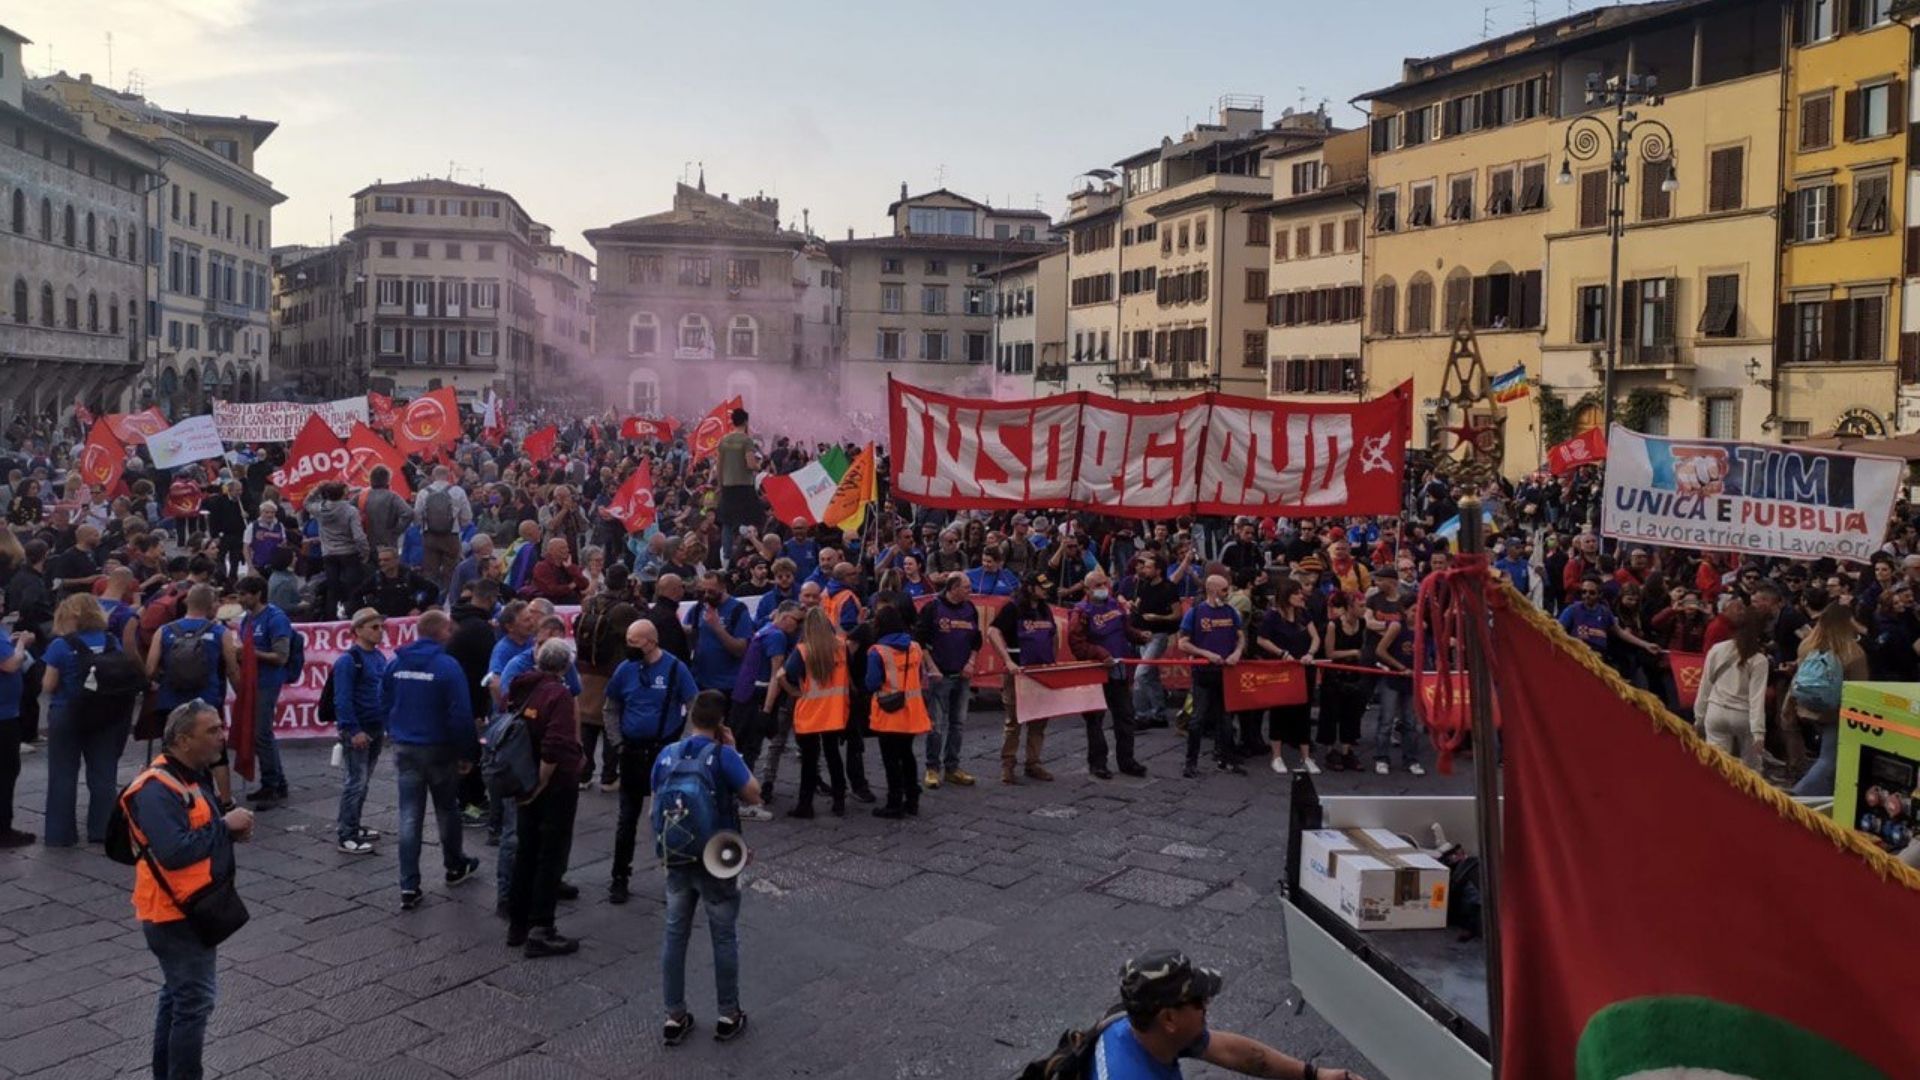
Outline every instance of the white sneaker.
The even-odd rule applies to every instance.
[[[1277,774],[1285,775],[1289,773],[1289,769],[1282,757],[1276,756],[1271,759],[1271,770]]]
[[[1303,765],[1304,771],[1311,775],[1317,775],[1322,772],[1321,768],[1310,758],[1305,758]]]
[[[366,855],[375,853],[375,846],[369,840],[355,838],[340,841],[337,848],[343,853],[353,855]]]
[[[1374,771],[1379,775],[1390,775],[1390,765],[1384,760],[1376,760],[1374,764]]]
[[[772,813],[764,807],[756,805],[739,808],[739,815],[742,819],[763,822],[772,821],[774,817]]]
[[[1413,762],[1408,764],[1407,769],[1410,774],[1416,776],[1422,776],[1426,775],[1426,769],[1418,762]]]

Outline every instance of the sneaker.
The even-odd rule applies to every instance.
[[[401,908],[402,912],[415,910],[421,905],[423,898],[423,892],[417,890],[402,890],[401,895]]]
[[[849,796],[855,800],[867,804],[871,804],[878,801],[876,796],[869,787],[861,787],[850,790]]]
[[[1322,771],[1321,767],[1310,758],[1305,758],[1303,761],[1303,767],[1305,772],[1311,775],[1319,775]]]
[[[958,768],[944,770],[943,777],[945,782],[954,786],[973,786],[977,783],[975,777],[963,770]]]
[[[567,938],[551,928],[529,936],[525,942],[523,952],[527,958],[570,955],[579,951],[580,943],[578,939]]]
[[[468,828],[475,828],[486,827],[488,823],[488,812],[485,807],[473,806],[462,807],[460,814],[462,825]]]
[[[941,774],[937,769],[928,768],[924,771],[923,780],[923,789],[930,790],[939,788],[941,784]]]
[[[627,878],[615,878],[611,883],[608,893],[608,900],[610,904],[620,905],[627,903],[631,895]]]
[[[609,793],[618,792],[620,788],[620,784],[619,779],[615,778],[601,781],[598,788],[604,793]]]
[[[1216,770],[1234,775],[1247,775],[1246,770],[1238,761],[1227,759],[1222,759],[1216,762]]]
[[[748,1019],[744,1011],[739,1011],[732,1017],[722,1016],[717,1019],[713,1037],[715,1041],[723,1042],[730,1041],[743,1033],[747,1027]]]
[[[774,815],[763,806],[755,805],[742,807],[739,810],[739,815],[742,820],[747,820],[763,822],[774,820]]]
[[[447,871],[445,875],[445,884],[450,887],[459,885],[466,881],[471,879],[480,867],[481,863],[477,857],[467,856],[462,866],[454,870]]]
[[[578,781],[577,790],[581,792],[586,792],[590,790],[592,786],[592,782],[590,778],[583,778]]]
[[[1136,762],[1132,763],[1123,764],[1119,767],[1119,771],[1123,774],[1132,777],[1143,777],[1147,775],[1148,771],[1146,767]]]
[[[1414,776],[1422,776],[1426,775],[1426,770],[1418,761],[1407,764],[1407,771]]]
[[[1286,775],[1290,771],[1283,758],[1277,756],[1272,758],[1270,763],[1272,771],[1277,774]]]
[[[375,846],[369,841],[358,838],[350,838],[339,841],[338,848],[342,853],[353,855],[367,855],[375,853]]]
[[[685,1041],[695,1027],[695,1019],[689,1014],[677,1017],[669,1016],[664,1023],[662,1028],[663,1040],[667,1046],[676,1046]]]
[[[1391,770],[1387,761],[1383,760],[1376,760],[1374,763],[1374,770],[1377,775],[1389,775]]]
[[[379,839],[382,835],[380,831],[375,829],[364,827],[357,827],[356,834],[359,839],[370,841]]]

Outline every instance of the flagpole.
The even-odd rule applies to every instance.
[[[1466,595],[1467,628],[1462,637],[1469,687],[1469,703],[1472,735],[1483,936],[1486,948],[1486,976],[1489,1004],[1489,1036],[1493,1077],[1500,1077],[1504,1021],[1503,953],[1498,889],[1502,859],[1501,808],[1499,789],[1499,744],[1493,716],[1493,698],[1484,637],[1488,627],[1483,592],[1469,589]],[[1470,494],[1459,501],[1461,553],[1485,557],[1485,543],[1481,500]]]

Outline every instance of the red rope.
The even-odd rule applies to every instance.
[[[1485,596],[1494,585],[1486,554],[1458,554],[1449,569],[1429,574],[1420,587],[1413,614],[1414,656],[1416,666],[1422,665],[1430,652],[1457,673],[1465,655],[1464,642],[1467,634],[1479,634],[1482,658],[1493,656]],[[1472,731],[1466,679],[1434,676],[1429,680],[1430,698],[1420,694],[1416,684],[1416,713],[1427,724],[1438,752],[1437,768],[1443,774],[1451,774],[1454,754]]]

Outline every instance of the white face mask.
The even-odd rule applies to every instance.
[[[1092,590],[1092,598],[1098,601],[1106,601],[1109,597],[1110,591],[1105,587]]]

